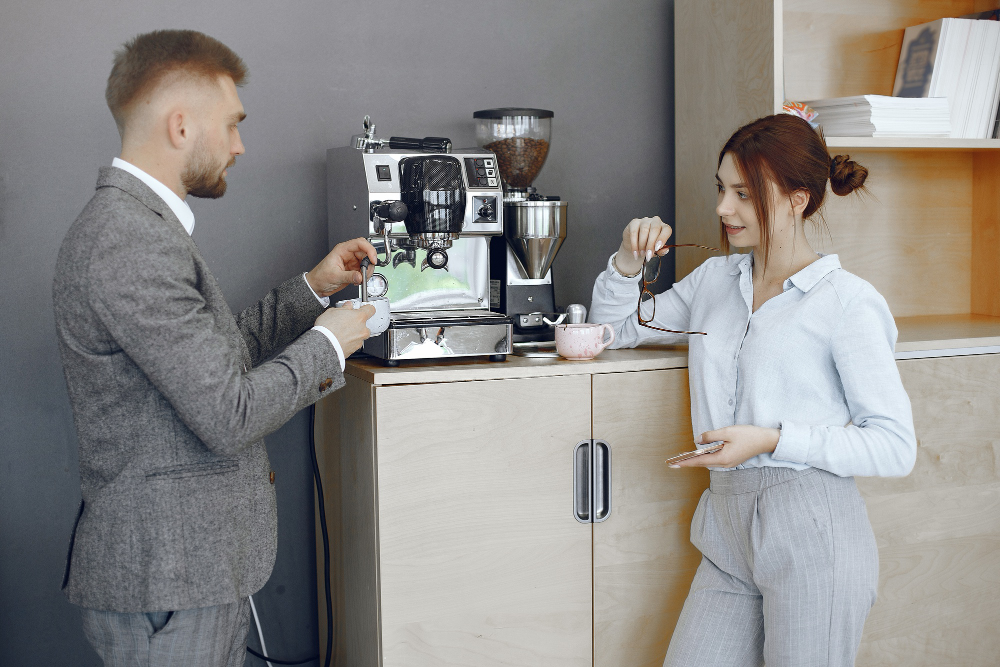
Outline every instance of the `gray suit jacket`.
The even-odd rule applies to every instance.
[[[90,608],[123,612],[185,609],[233,602],[260,589],[270,576],[276,552],[277,533],[275,499],[263,437],[277,429],[297,412],[345,383],[336,352],[322,333],[308,331],[322,308],[300,275],[285,282],[256,304],[234,317],[195,244],[165,202],[133,175],[113,167],[100,170],[96,193],[69,230],[60,249],[53,290],[58,339],[78,436],[83,504],[70,549],[65,590],[70,602]]]

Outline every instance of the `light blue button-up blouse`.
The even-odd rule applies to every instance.
[[[779,466],[801,469],[813,466],[841,476],[901,476],[907,474],[915,464],[916,448],[911,408],[893,354],[898,331],[885,300],[869,283],[841,268],[837,255],[825,255],[786,280],[783,291],[753,311],[752,254],[711,258],[664,293],[656,296],[654,325],[668,329],[704,332],[708,335],[669,335],[639,325],[636,310],[639,277],[623,277],[610,262],[594,285],[590,321],[612,324],[616,333],[615,347],[632,347],[644,343],[687,343],[693,434],[728,426],[745,424],[782,429],[775,452],[754,457],[737,467]],[[652,310],[648,302],[643,305],[644,317]]]

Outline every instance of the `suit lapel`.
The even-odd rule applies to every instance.
[[[179,220],[163,199],[141,180],[125,170],[114,167],[101,167],[96,188],[113,187],[123,191],[136,199],[186,236],[190,237]]]

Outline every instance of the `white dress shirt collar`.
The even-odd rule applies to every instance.
[[[824,254],[818,253],[821,257],[789,278],[786,282],[786,290],[789,282],[804,292],[811,290],[817,283],[831,272],[842,267],[837,254]],[[727,259],[731,267],[729,271],[731,275],[737,275],[741,273],[749,274],[752,269],[753,257],[753,252],[743,254],[731,254]]]
[[[188,204],[168,187],[133,164],[116,157],[112,162],[112,166],[119,168],[130,173],[145,183],[165,202],[181,223],[190,236],[193,232],[195,221],[194,215]]]

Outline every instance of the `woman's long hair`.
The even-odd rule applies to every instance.
[[[828,179],[834,193],[842,197],[858,189],[862,190],[869,171],[845,155],[830,157],[824,139],[808,122],[797,116],[782,113],[758,119],[738,129],[725,144],[719,155],[719,166],[726,154],[731,154],[738,174],[746,186],[759,223],[763,255],[760,259],[766,268],[770,246],[772,227],[771,197],[769,183],[774,181],[781,195],[788,196],[797,191],[808,193],[809,201],[803,213],[803,219],[807,219],[822,207]],[[730,247],[725,228],[720,225],[722,247],[728,252]]]

